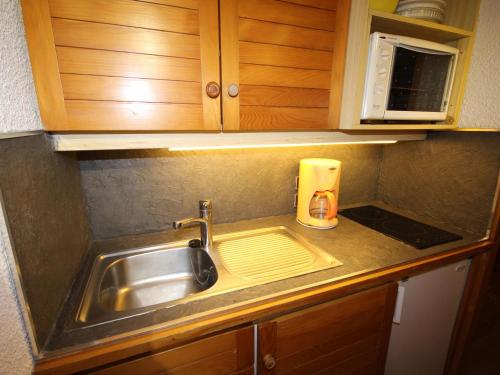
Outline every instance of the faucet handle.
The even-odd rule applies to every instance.
[[[212,208],[212,201],[210,200],[200,200],[199,203],[199,209],[204,211],[213,209]]]

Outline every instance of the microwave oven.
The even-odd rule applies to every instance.
[[[442,44],[408,37],[374,32],[370,37],[367,68],[361,118],[363,120],[380,120],[441,121],[446,119],[451,91],[457,62],[458,49]]]

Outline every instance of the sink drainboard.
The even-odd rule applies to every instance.
[[[276,278],[293,274],[300,273],[315,268],[315,257],[313,253],[300,242],[290,236],[286,230],[279,230],[266,233],[241,237],[233,239],[228,239],[220,243],[217,250],[224,265],[229,272],[238,277],[257,280],[261,279]]]

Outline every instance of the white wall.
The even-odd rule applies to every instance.
[[[17,374],[30,374],[32,369],[32,357],[24,324],[16,296],[15,287],[12,275],[12,270],[9,266],[9,252],[11,251],[10,244],[8,239],[1,207],[0,208],[0,240],[0,373],[12,375]]]
[[[6,133],[24,132],[42,129],[30,68],[19,2],[18,0],[0,0],[0,137]],[[0,209],[0,251],[0,374],[30,374],[32,367],[32,356],[26,335],[26,331],[16,295],[9,259],[10,245],[1,208]]]
[[[498,23],[500,19],[500,0],[482,0],[480,10],[478,27],[468,80],[459,125],[462,128],[500,128],[500,36]]]
[[[0,0],[0,119],[0,132],[22,132],[42,129],[31,72],[20,8],[19,0]]]

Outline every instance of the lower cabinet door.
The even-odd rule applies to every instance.
[[[93,374],[120,375],[128,374],[139,375],[161,374],[176,375],[230,375],[250,375],[254,372],[253,362],[254,358],[253,351],[253,325],[206,338],[172,349],[136,359],[97,371]]]
[[[258,368],[260,374],[343,374],[358,374],[363,375],[383,373],[397,290],[397,283],[392,283],[276,318],[259,324],[259,339]]]

